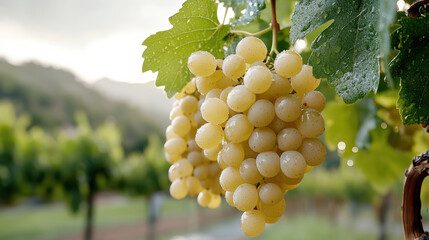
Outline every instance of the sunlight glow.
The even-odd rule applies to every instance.
[[[294,45],[295,50],[299,53],[300,53],[307,47],[307,43],[306,40],[302,39],[299,39],[299,41],[298,39]]]
[[[337,144],[338,149],[342,151],[345,150],[346,146],[345,142],[342,141]]]
[[[404,11],[409,10],[407,9],[411,6],[403,0],[398,0],[397,3],[398,11]]]

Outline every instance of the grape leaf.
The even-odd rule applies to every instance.
[[[422,123],[429,122],[429,73],[428,69],[429,65],[429,16],[418,18],[411,18],[407,17],[399,20],[401,27],[392,33],[392,44],[396,49],[400,50],[399,54],[393,59],[390,65],[393,78],[401,78],[401,87],[397,104],[400,111],[401,117],[404,124]]]
[[[375,188],[384,190],[393,184],[403,179],[404,169],[408,168],[413,155],[411,152],[400,152],[388,144],[389,129],[383,129],[378,127],[371,132],[371,137],[372,139],[370,147],[366,150],[361,150],[351,157],[355,164],[364,174]]]
[[[345,143],[345,149],[339,151],[343,164],[347,161],[352,160],[355,164],[378,190],[382,190],[401,179],[404,169],[408,166],[413,154],[410,152],[399,152],[390,145],[388,141],[389,135],[393,130],[390,128],[382,129],[376,116],[376,109],[372,98],[368,98],[349,105],[333,101],[328,104],[323,112],[326,127],[325,140],[330,150],[337,150],[337,144],[341,141]],[[354,146],[358,147],[357,152],[352,150]]]
[[[378,30],[380,33],[380,52],[381,64],[385,74],[386,81],[389,87],[392,88],[394,84],[392,78],[389,68],[389,55],[391,46],[390,41],[390,25],[394,22],[396,15],[396,2],[391,0],[379,0],[380,8],[384,10],[380,12],[380,20],[378,23]]]
[[[369,132],[376,127],[377,117],[376,118],[377,110],[374,104],[374,98],[368,98],[349,105],[335,101],[330,101],[323,112],[323,115],[325,119],[325,140],[331,151],[337,149],[337,143],[342,142],[346,143],[346,148],[342,153],[345,158],[353,154],[352,149],[355,145],[360,148],[367,148],[370,144],[370,139]]]
[[[193,76],[187,67],[187,59],[191,53],[200,50],[211,52],[217,58],[223,57],[223,47],[225,42],[225,38],[228,34],[230,27],[229,25],[220,25],[217,16],[217,4],[212,0],[187,0],[177,14],[173,15],[169,20],[173,26],[170,30],[158,32],[148,37],[143,43],[147,47],[143,53],[143,72],[150,70],[154,72],[158,71],[156,86],[164,86],[168,96],[171,97],[178,92],[190,81]]]
[[[261,10],[265,9],[265,1],[263,0],[247,0],[247,3],[245,13],[238,19],[232,23],[232,27],[236,26],[250,23],[251,22],[257,17],[261,15]]]
[[[313,51],[309,59],[309,63],[313,68],[314,75],[320,78],[327,78],[330,85],[334,86],[338,95],[341,96],[346,103],[352,103],[363,97],[372,90],[376,91],[380,76],[378,56],[380,51],[380,35],[377,31],[381,8],[378,1],[366,0],[357,1],[339,0],[300,0],[296,7],[292,17],[291,40],[293,42],[307,35],[323,24],[333,20],[332,24],[327,28],[313,41],[312,46]]]
[[[241,17],[242,15],[241,11],[246,8],[246,0],[218,0],[223,3],[224,3],[225,6],[229,6],[233,9],[235,16],[233,16],[237,19]]]

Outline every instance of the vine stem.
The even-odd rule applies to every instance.
[[[419,12],[420,8],[421,7],[425,5],[429,5],[429,0],[421,0],[413,3],[407,11],[407,15],[410,17],[412,17],[416,18],[421,16],[420,11]]]
[[[276,0],[271,0],[271,4],[272,20],[271,29],[272,27],[272,43],[270,52],[266,62],[268,63],[272,60],[272,56],[274,53],[278,54],[277,47],[277,37],[278,33],[280,30],[280,26],[277,21],[276,14]]]
[[[403,195],[402,210],[402,216],[404,235],[404,240],[424,239],[428,239],[427,233],[424,231],[421,220],[422,218],[420,211],[421,211],[421,202],[420,195],[422,183],[425,178],[429,175],[429,150],[424,153],[413,158],[413,161],[410,167],[406,172],[406,177],[404,185]]]

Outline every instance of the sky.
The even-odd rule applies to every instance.
[[[126,82],[146,82],[155,79],[156,75],[149,73],[142,73],[141,69],[143,60],[141,56],[145,47],[141,45],[144,39],[155,32],[172,28],[167,19],[179,10],[184,0],[59,0],[0,0],[0,58],[4,58],[14,64],[18,64],[28,61],[37,61],[45,65],[57,67],[69,70],[75,73],[78,77],[87,82],[93,82],[103,77]]]

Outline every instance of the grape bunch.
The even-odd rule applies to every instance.
[[[165,147],[167,160],[172,164],[169,173],[172,184],[170,190],[172,196],[179,199],[189,195],[198,195],[198,203],[202,206],[217,207],[220,203],[220,196],[224,195],[228,204],[243,212],[241,219],[241,230],[249,237],[255,237],[262,233],[266,223],[276,223],[286,209],[284,194],[297,187],[307,172],[324,161],[327,152],[323,142],[317,138],[324,132],[324,120],[320,112],[325,108],[326,100],[323,94],[315,90],[321,81],[313,76],[311,66],[303,65],[301,56],[293,50],[287,50],[279,53],[273,63],[264,63],[268,49],[260,39],[253,37],[246,37],[239,42],[236,48],[236,54],[232,54],[223,59],[217,59],[208,52],[200,51],[192,53],[188,60],[188,68],[195,76],[176,97],[177,98],[170,116],[172,123],[167,129],[167,140]]]
[[[218,180],[220,175],[221,170],[216,162],[217,152],[214,150],[210,151],[202,150],[197,144],[195,140],[197,129],[201,127],[205,122],[201,115],[200,107],[203,100],[198,94],[194,94],[196,90],[195,84],[192,80],[184,89],[182,97],[174,102],[170,115],[171,125],[166,128],[166,136],[167,140],[164,146],[166,159],[171,165],[169,169],[168,175],[171,182],[170,191],[171,196],[176,199],[181,199],[187,196],[198,196],[198,204],[203,207],[216,208],[220,206],[221,202],[221,196],[224,192],[221,187]]]

